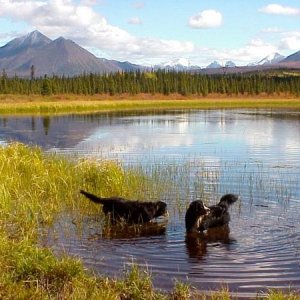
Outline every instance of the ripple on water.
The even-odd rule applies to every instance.
[[[125,166],[141,166],[150,172],[159,165],[162,169],[172,165],[179,166],[180,176],[174,176],[174,184],[189,192],[186,200],[181,197],[183,209],[188,201],[197,198],[197,192],[216,197],[226,192],[235,192],[242,196],[241,202],[232,207],[230,229],[207,234],[191,240],[186,238],[182,216],[171,216],[166,228],[147,235],[135,236],[127,232],[127,236],[114,233],[109,236],[101,232],[101,225],[90,222],[84,223],[82,233],[72,223],[72,217],[62,216],[42,242],[53,247],[57,253],[64,251],[82,259],[86,266],[101,274],[120,275],[124,265],[130,264],[134,261],[149,268],[154,278],[155,286],[167,289],[173,287],[173,279],[188,280],[196,287],[205,291],[218,288],[225,283],[231,291],[237,291],[239,296],[254,296],[256,292],[271,287],[300,289],[300,270],[299,266],[300,248],[299,218],[300,198],[300,129],[299,118],[291,117],[295,112],[283,111],[284,118],[279,115],[265,111],[217,110],[203,111],[178,112],[156,115],[143,115],[131,116],[99,114],[74,116],[50,117],[46,128],[42,117],[19,118],[6,116],[0,124],[0,144],[15,140],[30,144],[37,144],[48,150],[72,155],[114,158],[124,162]],[[168,204],[170,212],[179,211],[176,204],[169,200]]]
[[[288,289],[292,287],[300,290],[300,277],[299,258],[300,240],[294,220],[298,213],[293,209],[283,209],[273,204],[267,209],[261,210],[259,206],[253,208],[250,216],[247,209],[238,211],[237,207],[232,207],[231,214],[232,220],[229,227],[215,230],[211,230],[204,234],[187,239],[182,222],[176,226],[167,226],[165,230],[159,231],[155,235],[134,237],[105,237],[101,231],[91,234],[91,223],[86,227],[80,236],[70,230],[65,234],[56,235],[55,239],[50,233],[47,240],[58,253],[63,249],[69,253],[82,258],[86,266],[101,274],[119,276],[124,266],[136,262],[151,272],[156,288],[171,289],[174,283],[174,279],[184,281],[188,280],[193,286],[205,291],[217,289],[225,285],[232,291],[236,292],[241,296],[254,295],[258,292],[273,288]],[[60,232],[57,222],[55,232]]]

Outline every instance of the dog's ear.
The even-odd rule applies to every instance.
[[[165,214],[167,210],[167,205],[166,203],[162,201],[159,201],[155,203],[156,210],[155,215],[155,217],[157,217],[161,216]]]
[[[167,206],[167,204],[166,203],[162,201],[161,201],[156,202],[158,203],[159,207],[164,208],[168,207]]]

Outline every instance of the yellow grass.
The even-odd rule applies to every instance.
[[[142,95],[130,96],[129,95],[112,97],[103,95],[87,96],[70,95],[50,96],[45,97],[35,96],[0,95],[0,114],[15,114],[38,113],[42,114],[53,113],[71,113],[94,112],[120,111],[133,110],[155,110],[178,109],[204,109],[227,108],[281,108],[300,109],[300,98],[284,96],[272,97],[263,96],[253,97],[231,97],[211,96],[206,98],[184,97],[177,95],[172,95],[167,97],[162,95]]]

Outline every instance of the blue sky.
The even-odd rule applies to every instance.
[[[191,64],[205,66],[216,59],[221,63],[231,60],[240,65],[257,61],[275,52],[288,55],[300,50],[300,0],[279,1],[237,0],[136,0],[5,0],[0,0],[0,45],[3,45],[10,40],[34,30],[38,30],[53,39],[63,36],[71,39],[100,57],[150,65],[182,58],[189,60]]]

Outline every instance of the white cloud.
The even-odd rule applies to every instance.
[[[97,0],[81,0],[81,4],[84,5],[90,6],[95,5],[97,4]]]
[[[294,37],[288,37],[290,38],[285,38],[281,40],[280,45],[279,44],[280,49],[287,50],[299,50],[300,48],[300,38]]]
[[[127,21],[129,22],[127,23],[134,25],[141,25],[143,23],[141,19],[138,17],[133,17]]]
[[[220,51],[215,51],[217,50],[212,51],[212,54],[215,55],[216,59],[218,58],[221,60],[226,61],[231,60],[240,65],[244,65],[250,62],[256,62],[269,55],[278,51],[277,47],[260,39],[253,39],[244,47],[237,49],[231,49]]]
[[[0,32],[0,40],[9,40],[7,41],[11,40],[17,36],[15,35],[17,35],[19,34],[15,31],[10,32],[9,33],[7,32],[3,33],[5,32]]]
[[[279,44],[279,49],[284,50],[297,50],[297,52],[300,48],[300,31],[295,31],[293,32],[287,32],[283,33],[283,36]]]
[[[94,10],[92,6],[83,4],[84,2],[77,3],[73,0],[20,0],[16,1],[12,0],[0,0],[0,16],[11,18],[14,21],[21,21],[26,22],[31,29],[36,29],[40,31],[51,38],[56,38],[60,36],[71,39],[85,47],[96,48],[108,58],[112,58],[122,60],[131,60],[138,63],[142,63],[151,58],[159,60],[165,60],[166,55],[180,56],[194,51],[194,43],[174,40],[164,40],[152,38],[139,38],[120,28],[109,24],[105,18]],[[143,2],[139,2],[140,7]],[[89,0],[89,4],[93,2]]]
[[[4,0],[0,0],[0,16],[8,16],[14,18],[18,20],[26,20],[31,17],[32,17],[32,12],[43,6],[46,3],[42,1],[20,1]]]
[[[221,13],[215,10],[205,10],[201,12],[200,11],[197,15],[190,17],[190,18],[188,23],[190,27],[198,29],[203,29],[217,27],[221,26],[223,18]]]
[[[94,0],[83,0],[79,1],[71,0],[0,0],[0,17],[9,18],[14,22],[21,21],[27,24],[27,28],[22,29],[27,31],[36,29],[53,39],[62,36],[73,40],[88,49],[93,51],[97,56],[115,59],[123,61],[128,60],[135,63],[144,64],[155,64],[174,59],[183,58],[189,59],[192,64],[196,64],[204,66],[215,60],[225,63],[227,60],[231,60],[239,65],[243,65],[260,60],[271,53],[278,52],[278,47],[259,39],[252,40],[246,45],[237,49],[230,49],[218,50],[196,46],[194,43],[188,41],[170,40],[147,37],[138,37],[119,27],[109,24],[106,18],[96,11],[93,5]],[[300,32],[286,32],[280,31],[280,37],[279,49],[292,50],[300,50]],[[201,28],[215,26],[222,24],[222,15],[216,11],[212,11],[216,13],[201,13],[203,18],[197,18],[194,20]],[[219,17],[209,19],[207,15]],[[278,31],[273,28],[267,31],[272,32]],[[141,20],[136,17],[135,25]],[[18,34],[14,33],[13,38]]]
[[[300,15],[300,9],[298,8],[291,7],[287,6],[283,6],[279,4],[270,4],[258,10],[260,11],[260,12],[268,14],[279,15]]]

